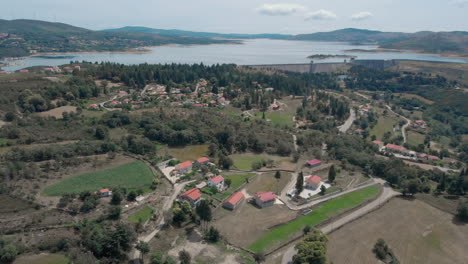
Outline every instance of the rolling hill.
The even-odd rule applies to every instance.
[[[127,31],[106,32],[90,30],[61,23],[55,23],[33,20],[0,20],[0,58],[5,57],[14,57],[30,55],[33,51],[38,52],[71,52],[94,51],[124,51],[132,48],[148,46],[156,46],[168,44],[202,44],[225,43],[230,41],[224,40],[219,40],[207,37],[167,35],[150,34],[145,32]]]
[[[288,39],[294,36],[293,35],[277,34],[267,34],[269,33],[261,34],[239,34],[235,33],[225,34],[221,33],[201,32],[171,29],[157,29],[145,27],[134,27],[131,26],[114,29],[107,29],[102,31],[107,32],[119,32],[126,31],[147,33],[160,35],[171,36],[176,36],[199,37],[216,38],[239,39],[253,39],[258,38],[281,39]]]

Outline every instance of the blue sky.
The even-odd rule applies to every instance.
[[[23,18],[62,22],[92,29],[112,28],[130,25],[169,29],[179,29],[228,33],[307,33],[352,27],[388,31],[412,32],[426,30],[439,31],[468,30],[468,0],[319,0],[274,1],[254,0],[171,0],[167,1],[155,0],[15,0],[11,1],[1,0],[0,18],[9,20]]]

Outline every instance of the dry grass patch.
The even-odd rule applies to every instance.
[[[345,226],[329,235],[328,251],[329,259],[335,263],[378,263],[373,253],[372,249],[377,239],[383,238],[395,254],[401,263],[424,264],[465,263],[468,258],[468,225],[455,225],[452,221],[453,215],[441,211],[418,200],[411,201],[400,199],[393,199],[388,204],[374,212],[360,219]]]
[[[72,106],[61,106],[63,107],[58,107],[50,110],[38,113],[36,115],[40,117],[54,117],[58,119],[62,119],[63,117],[63,112],[76,112],[77,108],[78,107]]]

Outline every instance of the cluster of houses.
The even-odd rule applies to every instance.
[[[196,164],[200,166],[203,165],[215,165],[212,163],[209,162],[211,161],[207,158],[205,157],[201,157],[196,160],[192,162],[193,161],[185,161],[180,163],[176,165],[174,170],[170,173],[172,174],[170,175],[179,176],[192,172],[193,166],[193,164]]]
[[[226,100],[224,96],[224,92],[225,88],[223,87],[218,88],[218,93],[213,93],[207,86],[207,81],[203,79],[200,79],[197,84],[197,90],[192,92],[190,88],[186,87],[185,89],[175,88],[168,88],[167,86],[158,84],[149,84],[145,89],[148,96],[154,97],[158,100],[163,101],[169,101],[171,106],[178,107],[189,105],[191,105],[194,107],[205,107],[226,106],[230,104],[230,101]]]
[[[384,152],[395,155],[395,154],[400,157],[405,158],[416,160],[427,161],[436,161],[440,160],[440,158],[436,156],[423,153],[417,153],[414,151],[409,150],[402,146],[393,144],[388,144],[384,146],[384,142],[377,140],[375,140],[371,142],[375,144],[379,147],[379,152]]]
[[[57,73],[66,72],[70,73],[76,70],[80,71],[82,66],[76,65],[72,67],[67,66],[62,68],[61,68],[57,66],[51,67],[47,67],[43,68],[43,71],[46,72]]]
[[[144,104],[144,101],[140,100],[134,100],[128,97],[129,93],[125,91],[119,91],[116,99],[106,103],[105,106],[107,107],[114,108],[118,108],[122,107],[126,105],[130,105],[131,109],[137,109],[141,108],[142,104]],[[92,110],[96,110],[99,109],[99,105],[97,104],[90,104],[89,106],[88,104],[88,109]]]

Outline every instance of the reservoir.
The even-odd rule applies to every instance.
[[[75,53],[52,56],[29,57],[24,59],[11,62],[9,66],[2,67],[5,71],[13,71],[32,66],[56,66],[69,63],[70,61],[111,62],[126,64],[134,64],[147,63],[151,64],[166,63],[198,63],[211,64],[234,63],[240,65],[307,63],[311,61],[306,57],[316,54],[346,55],[355,56],[359,59],[399,59],[433,61],[447,62],[468,63],[468,59],[446,57],[428,54],[388,52],[346,52],[346,50],[358,49],[363,50],[373,50],[379,48],[375,45],[361,45],[357,46],[342,42],[291,41],[287,40],[254,39],[250,40],[243,40],[243,44],[199,45],[177,45],[154,47],[149,47],[150,53]],[[315,63],[326,62],[342,62],[343,58],[330,58],[322,60],[314,60]]]

